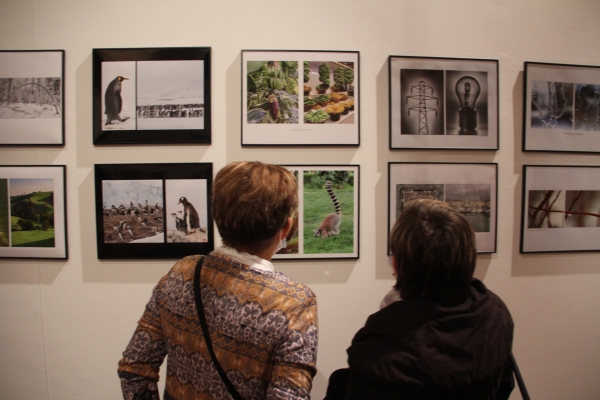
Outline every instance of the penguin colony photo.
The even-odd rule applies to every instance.
[[[106,90],[105,95],[105,113],[107,116],[105,125],[111,125],[113,121],[117,121],[122,122],[126,121],[128,117],[123,119],[119,116],[122,110],[123,101],[121,96],[122,82],[129,79],[121,76],[117,76],[114,80],[111,81]]]
[[[104,243],[127,243],[161,234],[164,230],[164,209],[157,204],[153,206],[149,205],[147,199],[144,206],[139,203],[135,206],[131,200],[128,206],[121,204],[118,207],[113,204],[110,208],[105,206],[103,208]]]

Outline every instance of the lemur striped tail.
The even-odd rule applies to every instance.
[[[326,188],[327,192],[331,199],[334,205],[336,212],[336,214],[341,215],[341,208],[338,200],[332,188],[332,182],[330,181],[326,181]]]

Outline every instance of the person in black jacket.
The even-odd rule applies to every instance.
[[[514,325],[506,305],[480,281],[473,277],[477,255],[474,231],[465,218],[448,204],[432,200],[416,200],[409,204],[396,222],[391,234],[390,244],[397,281],[395,286],[403,300],[394,302],[369,317],[364,327],[357,332],[348,351],[349,373],[345,399],[430,399],[493,400],[508,399],[514,385],[512,365],[510,360]]]

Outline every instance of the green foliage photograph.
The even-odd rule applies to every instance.
[[[298,106],[298,61],[247,61],[247,122],[254,124],[297,124],[299,115]]]

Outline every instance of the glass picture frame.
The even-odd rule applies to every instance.
[[[57,259],[64,260],[68,259],[67,213],[66,196],[66,165],[0,165],[0,258],[31,259]]]
[[[423,198],[442,201],[447,203],[457,210],[468,220],[475,232],[478,253],[495,253],[497,240],[497,176],[498,172],[497,163],[436,163],[414,162],[389,162],[388,167],[388,243],[390,233],[399,215],[410,201]]]
[[[64,90],[64,74],[65,50],[0,50],[0,146],[65,146]]]
[[[522,147],[523,151],[594,153],[600,152],[600,86],[600,66],[524,62],[523,140]]]
[[[522,211],[520,253],[571,252],[600,251],[600,166],[549,165],[523,165]]]
[[[159,163],[155,164],[96,164],[94,168],[95,176],[96,228],[98,259],[175,259],[194,254],[207,254],[214,249],[214,231],[210,209],[212,181],[212,163]]]
[[[499,150],[499,95],[498,60],[485,59],[399,56],[390,55],[388,59],[389,91],[389,149],[422,149]]]
[[[360,146],[360,55],[358,51],[243,50],[242,52],[241,141],[242,146]]]
[[[114,48],[92,49],[93,77],[93,141],[94,145],[115,144],[211,144],[211,47],[178,47],[176,48]]]

